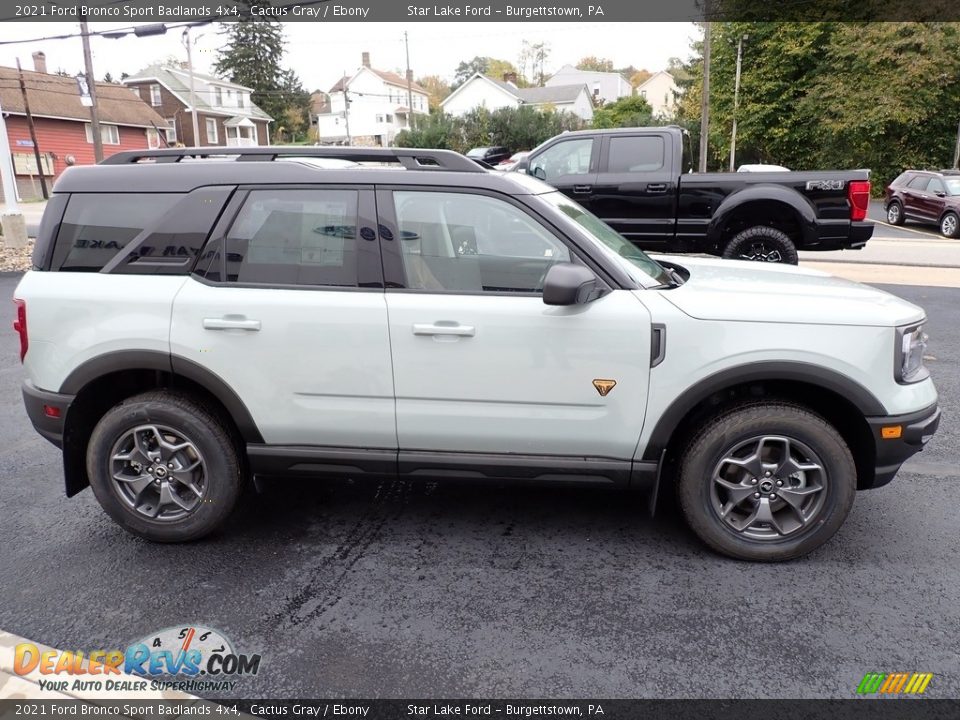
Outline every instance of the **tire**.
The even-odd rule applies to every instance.
[[[721,256],[726,259],[735,259],[765,262],[775,262],[796,265],[798,261],[797,251],[793,242],[786,233],[768,226],[755,226],[742,231],[733,237],[726,245]]]
[[[898,201],[892,201],[887,207],[886,213],[887,215],[887,223],[896,226],[900,226],[904,224],[905,220],[902,204]]]
[[[689,526],[700,539],[715,551],[736,559],[766,562],[784,561],[800,557],[825,544],[841,526],[853,505],[857,476],[851,452],[834,428],[820,416],[800,406],[782,402],[768,401],[737,406],[712,418],[690,442],[682,456],[677,488],[679,504]],[[778,476],[776,466],[787,457],[806,467],[791,471],[791,467]],[[761,445],[768,462],[749,463]],[[769,516],[773,522],[762,522]],[[732,459],[743,465],[726,461]]]
[[[199,539],[217,530],[231,514],[246,484],[238,446],[219,419],[206,408],[189,398],[164,391],[152,391],[128,399],[108,411],[93,429],[87,448],[87,471],[95,496],[107,514],[128,532],[154,542],[184,542]]]
[[[940,219],[940,231],[943,236],[949,238],[955,238],[960,236],[960,218],[955,212],[948,212]]]

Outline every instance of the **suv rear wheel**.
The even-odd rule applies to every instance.
[[[757,561],[780,561],[800,557],[821,546],[835,534],[852,507],[856,484],[856,470],[850,450],[827,420],[799,406],[780,402],[764,402],[740,406],[714,417],[690,443],[682,458],[678,488],[679,503],[691,529],[710,547],[733,558]]]
[[[722,253],[722,257],[726,259],[734,259],[792,264],[798,264],[798,257],[795,245],[786,233],[769,226],[755,226],[742,231],[733,237],[727,244]]]
[[[113,519],[131,533],[156,542],[179,542],[197,539],[215,531],[234,510],[244,484],[237,446],[220,421],[205,408],[189,398],[163,391],[154,391],[128,399],[108,411],[93,430],[87,447],[87,469],[91,485],[100,504]]]

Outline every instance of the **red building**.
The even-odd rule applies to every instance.
[[[28,200],[42,197],[39,174],[42,170],[50,189],[56,178],[69,166],[95,163],[90,109],[82,104],[76,78],[47,74],[43,53],[34,53],[35,71],[23,70],[28,102],[34,122],[42,167],[38,169],[16,68],[0,67],[0,103],[6,122],[20,199]],[[105,157],[122,150],[158,147],[161,141],[157,130],[165,126],[165,120],[129,88],[117,84],[97,82],[96,87],[102,144]]]

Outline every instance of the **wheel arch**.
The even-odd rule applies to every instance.
[[[866,388],[842,374],[806,363],[788,362],[761,362],[722,371],[703,379],[676,398],[658,420],[644,449],[642,459],[653,462],[665,456],[665,477],[671,477],[670,468],[675,466],[686,441],[702,422],[734,404],[750,400],[786,400],[813,410],[829,421],[849,446],[854,457],[858,476],[858,490],[871,487],[874,481],[876,448],[866,417],[884,415],[886,411],[881,402]]]
[[[804,242],[813,241],[817,238],[817,212],[810,201],[793,189],[777,185],[761,184],[745,188],[730,195],[721,203],[707,227],[707,239],[709,244],[721,250],[731,237],[741,230],[758,226],[770,226],[787,233],[799,247],[798,239]]]
[[[226,426],[242,443],[263,443],[263,438],[247,407],[232,388],[220,377],[191,360],[155,351],[119,351],[92,358],[75,369],[63,382],[59,392],[74,397],[64,419],[63,454],[66,492],[68,497],[77,494],[89,484],[86,468],[86,450],[90,434],[97,423],[110,408],[130,397],[149,390],[163,389],[182,393],[200,401],[220,418]]]

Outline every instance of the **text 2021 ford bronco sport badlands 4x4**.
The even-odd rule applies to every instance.
[[[34,427],[63,451],[68,496],[90,484],[106,512],[127,530],[157,541],[200,538],[224,523],[250,477],[292,475],[584,479],[637,487],[653,496],[674,485],[688,524],[710,547],[734,557],[765,561],[795,558],[821,545],[837,531],[851,507],[855,490],[883,486],[932,435],[939,421],[936,390],[924,367],[923,310],[880,291],[807,269],[695,258],[653,260],[565,196],[530,176],[489,172],[453,152],[404,149],[237,148],[120,152],[99,166],[68,169],[57,183],[41,224],[33,266],[16,289],[17,321],[26,373],[23,396]]]

